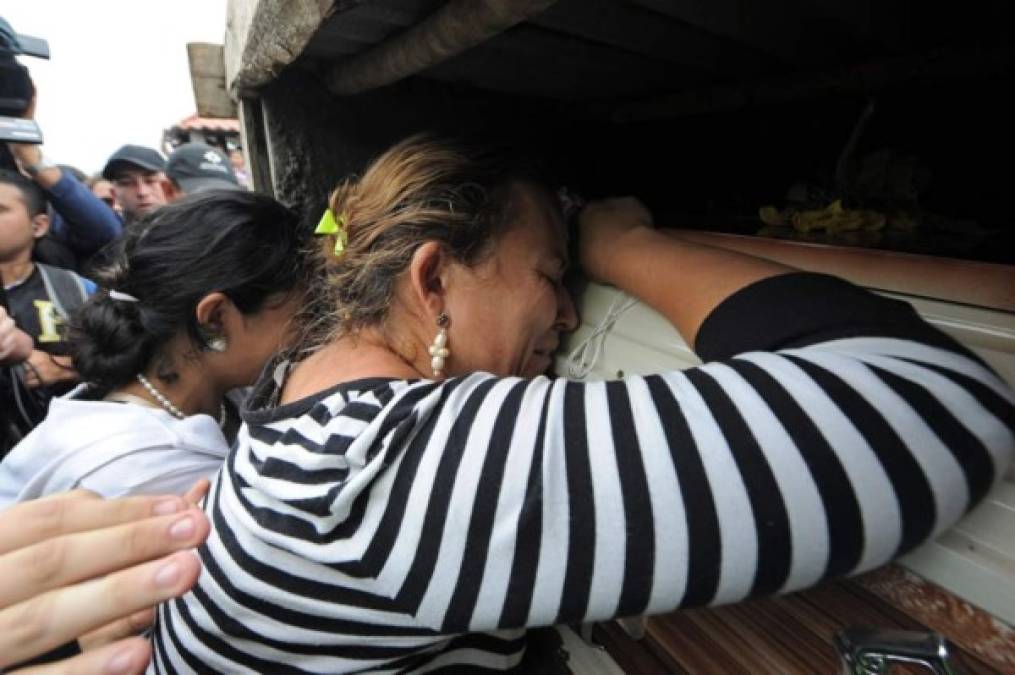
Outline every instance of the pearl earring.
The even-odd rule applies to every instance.
[[[206,350],[219,353],[227,351],[228,346],[228,342],[225,336],[201,325],[198,329],[200,337],[203,343],[202,347]]]
[[[206,343],[207,348],[211,351],[219,353],[225,352],[228,348],[228,344],[227,340],[224,336],[218,335],[207,340]]]
[[[447,344],[448,337],[447,332],[447,326],[449,322],[449,318],[446,314],[442,313],[437,318],[436,323],[438,327],[438,331],[433,342],[429,348],[429,353],[432,357],[431,362],[434,377],[442,377],[445,365],[445,360],[450,354]]]

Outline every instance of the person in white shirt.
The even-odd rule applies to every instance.
[[[135,494],[181,493],[199,479],[210,476],[220,467],[239,422],[226,401],[226,392],[253,383],[268,358],[294,338],[290,320],[303,301],[307,274],[302,255],[311,234],[292,211],[263,195],[238,191],[213,191],[181,200],[146,217],[124,237],[109,266],[100,275],[102,287],[72,319],[70,329],[71,353],[84,384],[53,403],[45,420],[0,463],[0,507],[66,490],[85,488],[107,497]]]

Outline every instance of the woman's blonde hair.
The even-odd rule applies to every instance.
[[[313,343],[382,323],[391,304],[397,277],[406,270],[418,246],[430,241],[439,242],[454,260],[473,266],[488,252],[497,235],[512,218],[512,185],[519,183],[538,183],[535,170],[502,152],[434,138],[428,135],[417,135],[402,141],[375,159],[360,178],[343,181],[330,196],[329,207],[346,231],[348,239],[341,254],[335,254],[335,235],[323,236],[315,256],[319,282],[310,303],[308,337]]]

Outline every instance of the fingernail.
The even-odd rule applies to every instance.
[[[180,499],[175,498],[171,498],[156,502],[152,511],[153,515],[167,515],[178,512],[182,509],[182,504]]]
[[[192,516],[186,516],[172,525],[169,531],[171,538],[175,539],[184,540],[189,538],[194,534],[195,528],[194,520]]]
[[[172,586],[177,582],[180,576],[180,566],[177,562],[172,561],[160,568],[155,577],[155,582],[157,586],[162,587]]]
[[[111,658],[107,664],[106,671],[110,675],[120,675],[131,671],[134,660],[134,653],[133,649],[126,649],[119,652]]]

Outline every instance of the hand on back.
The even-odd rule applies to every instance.
[[[84,653],[31,672],[128,673],[142,672],[150,659],[150,646],[145,639],[131,635],[151,621],[154,605],[187,592],[197,580],[200,569],[199,561],[189,550],[206,540],[210,526],[203,512],[193,506],[207,488],[207,481],[201,481],[186,497],[135,497],[105,500],[90,492],[81,490],[19,504],[0,513],[0,669],[7,668],[80,638]]]

